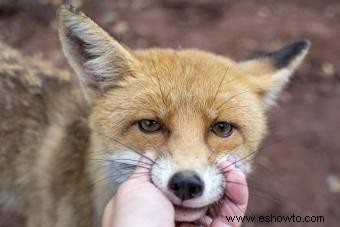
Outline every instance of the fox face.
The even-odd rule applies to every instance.
[[[70,64],[78,75],[86,95],[93,106],[89,122],[92,133],[92,149],[93,157],[99,157],[104,170],[102,178],[110,177],[114,188],[129,175],[138,162],[139,156],[146,156],[151,162],[144,165],[153,182],[169,199],[175,206],[176,221],[192,222],[202,217],[210,205],[222,198],[226,184],[219,164],[225,160],[229,160],[247,174],[251,169],[251,159],[266,133],[266,111],[270,108],[296,68],[300,65],[310,46],[309,41],[299,41],[272,53],[262,54],[248,60],[237,62],[225,57],[198,50],[183,50],[161,49],[131,50],[121,45],[85,15],[68,6],[63,6],[59,11],[59,33],[64,52]]]

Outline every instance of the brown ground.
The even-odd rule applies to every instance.
[[[249,180],[251,188],[251,200],[248,214],[260,215],[323,215],[326,223],[246,223],[242,226],[324,226],[333,227],[340,226],[340,76],[340,2],[336,0],[306,0],[284,1],[265,0],[251,1],[203,0],[96,0],[88,0],[83,3],[83,10],[93,17],[111,33],[132,47],[142,48],[151,46],[172,47],[194,47],[208,50],[222,54],[227,54],[240,59],[257,50],[272,50],[286,43],[301,38],[309,38],[312,42],[311,53],[280,99],[278,107],[270,112],[271,134],[256,161],[257,170]],[[17,5],[11,9],[2,6],[0,1],[0,39],[28,54],[32,54],[39,58],[53,60],[59,65],[66,66],[65,61],[61,52],[56,33],[55,11],[56,5],[62,0],[17,0]],[[22,220],[13,217],[9,223],[4,223],[5,218],[0,215],[0,226],[20,226]],[[16,0],[7,0],[11,4]]]

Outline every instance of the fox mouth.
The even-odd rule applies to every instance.
[[[157,160],[157,165],[152,165],[151,178],[152,182],[169,200],[173,205],[175,212],[175,221],[179,223],[196,223],[206,216],[210,215],[210,208],[215,207],[223,197],[225,189],[225,177],[217,165],[213,165],[205,166],[198,170],[186,169],[178,169],[172,160],[164,158]]]
[[[179,222],[192,222],[196,221],[205,215],[208,209],[208,207],[200,207],[196,208],[174,205],[175,211],[175,220]]]

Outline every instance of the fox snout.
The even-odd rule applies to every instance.
[[[181,171],[176,173],[171,177],[169,181],[168,188],[175,196],[183,201],[191,199],[200,197],[203,193],[204,187],[204,183],[200,176],[194,172],[192,171]]]
[[[211,162],[197,161],[197,157],[187,157],[180,160],[171,155],[167,155],[156,158],[155,163],[152,167],[151,172],[151,179],[154,185],[162,191],[174,205],[175,209],[175,217],[177,221],[193,221],[202,217],[207,210],[209,206],[220,200],[223,196],[226,185],[226,181],[222,171],[215,162]]]

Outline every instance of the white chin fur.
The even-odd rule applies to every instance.
[[[179,207],[175,206],[175,220],[179,222],[192,222],[197,220],[204,216],[207,210],[207,208],[206,207],[200,208],[189,208]]]

